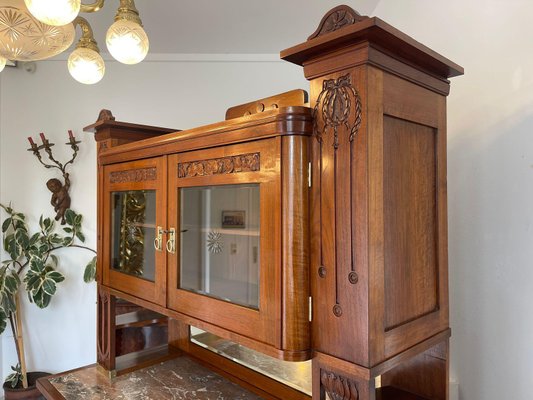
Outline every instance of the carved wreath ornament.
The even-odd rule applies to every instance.
[[[359,130],[362,119],[362,110],[361,99],[358,91],[353,87],[350,73],[335,79],[324,80],[323,87],[313,111],[314,121],[314,134],[318,141],[322,143],[322,136],[327,133],[328,129],[333,129],[334,137],[333,145],[336,150],[339,146],[338,129],[343,126],[350,132],[349,141],[352,142]],[[355,105],[354,120],[350,123],[350,118],[353,102]],[[324,126],[319,127],[319,116]]]

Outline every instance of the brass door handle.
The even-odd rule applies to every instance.
[[[156,236],[154,240],[154,247],[156,251],[162,251],[163,237],[163,233],[164,231],[162,227],[158,226],[157,227],[156,232]]]
[[[175,245],[176,247],[175,238],[175,228],[170,228],[169,232],[168,230],[169,237],[166,243],[166,248],[168,253],[174,254],[175,252]]]

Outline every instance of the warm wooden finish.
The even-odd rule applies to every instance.
[[[304,90],[298,89],[277,95],[236,106],[229,108],[226,113],[226,120],[255,114],[288,106],[305,106],[308,101],[308,94]]]
[[[115,342],[116,338],[115,333],[115,297],[111,295],[108,289],[99,285],[98,287],[97,314],[97,360],[99,364],[107,370],[111,371],[115,370],[115,353],[116,355]]]
[[[181,188],[211,185],[228,185],[248,182],[259,183],[261,207],[260,226],[260,265],[259,310],[234,305],[228,302],[190,292],[179,288],[179,245],[175,254],[168,254],[169,293],[168,307],[187,315],[257,340],[281,350],[281,303],[282,299],[281,288],[281,244],[280,240],[281,212],[278,201],[281,191],[280,174],[280,138],[248,143],[169,156],[169,227],[180,227],[179,214],[179,192]],[[241,172],[225,171],[205,176],[187,176],[180,178],[178,174],[180,164],[198,160],[223,158],[241,154],[256,154],[260,154],[260,165],[257,171],[246,169]]]
[[[448,312],[446,201],[446,141],[445,96],[449,91],[448,77],[462,74],[462,68],[405,35],[379,19],[360,16],[348,7],[339,6],[326,15],[317,30],[307,42],[282,52],[282,58],[303,65],[306,77],[311,81],[310,102],[314,112],[314,136],[312,140],[313,184],[311,192],[311,290],[314,301],[312,346],[318,353],[314,360],[313,397],[322,400],[328,391],[331,398],[348,399],[374,399],[376,394],[372,386],[375,371],[391,368],[398,372],[388,382],[432,399],[446,398],[447,392],[441,382],[446,382],[446,365],[424,357],[418,359],[412,349],[434,337],[445,343],[449,325]],[[404,383],[421,371],[425,376],[411,385]],[[433,393],[427,390],[428,382],[436,382]],[[392,360],[403,360],[402,366],[393,366]],[[417,361],[411,361],[403,355],[415,356]]]
[[[115,340],[107,323],[115,314],[108,300],[120,297],[169,318],[167,356],[184,350],[268,399],[302,399],[306,397],[190,342],[190,325],[280,359],[292,361],[313,358],[313,400],[447,399],[449,321],[448,304],[446,164],[446,97],[450,88],[448,78],[462,74],[464,69],[378,19],[362,16],[345,5],[329,11],[306,42],[281,52],[283,59],[302,65],[310,84],[309,109],[305,92],[297,90],[229,108],[225,121],[181,132],[118,122],[103,113],[102,120],[90,126],[99,144],[99,238],[98,283],[102,296],[99,305],[99,363],[107,369],[115,369],[115,358],[104,351]],[[259,305],[257,309],[200,294],[181,284],[180,252],[194,251],[181,245],[182,206],[180,197],[187,188],[239,184],[243,183],[260,185]],[[110,269],[110,192],[137,189],[157,191],[157,222],[169,240],[173,229],[177,232],[175,245],[156,255],[154,283]],[[375,389],[375,379],[380,375],[384,388]]]
[[[155,264],[155,281],[153,282],[116,271],[111,266],[111,245],[113,241],[111,234],[111,193],[132,190],[154,190],[156,194],[156,226],[166,226],[166,199],[167,195],[166,176],[166,157],[157,158],[112,165],[103,167],[103,201],[102,205],[103,221],[107,221],[103,228],[103,243],[107,243],[107,246],[103,246],[101,267],[103,279],[103,284],[146,299],[151,302],[166,306],[166,253],[162,251],[155,251],[155,260],[147,260],[146,262]]]

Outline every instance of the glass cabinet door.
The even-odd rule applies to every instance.
[[[111,247],[112,251],[111,266],[115,271],[155,282],[155,251],[154,242],[156,238],[156,192],[152,190],[131,190],[129,191],[119,191],[111,193],[112,242]]]
[[[175,253],[167,255],[168,269],[168,307],[193,318],[275,347],[280,348],[281,300],[281,242],[280,237],[281,215],[280,202],[281,184],[279,171],[280,159],[280,143],[275,140],[260,141],[189,152],[169,156],[168,217],[169,229],[176,228],[178,242]]]
[[[166,253],[165,246],[167,238],[164,233],[166,225],[166,163],[164,157],[104,166],[103,215],[107,228],[103,230],[103,280],[105,285],[120,291],[154,303],[166,305],[166,275],[165,271]]]
[[[180,214],[182,215],[180,229],[180,288],[254,309],[259,309],[260,233],[260,191],[259,184],[231,185],[191,187],[180,189]]]

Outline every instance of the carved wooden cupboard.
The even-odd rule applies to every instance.
[[[449,77],[462,74],[463,69],[377,18],[364,17],[344,5],[330,11],[307,42],[281,52],[282,59],[301,65],[311,84],[309,100],[305,92],[298,90],[230,108],[224,122],[184,131],[117,122],[108,111],[86,130],[94,131],[98,146],[98,363],[113,375],[185,352],[264,397],[274,399],[408,399],[447,399],[449,319],[448,312],[446,172],[446,97],[449,92]],[[168,317],[168,345],[141,348],[137,353],[117,356],[116,309],[117,297]],[[241,356],[262,357],[277,370],[288,370],[288,378],[279,378],[223,352],[235,345]],[[310,386],[291,384],[298,379],[295,370],[307,375]],[[154,316],[144,321],[149,328]]]

